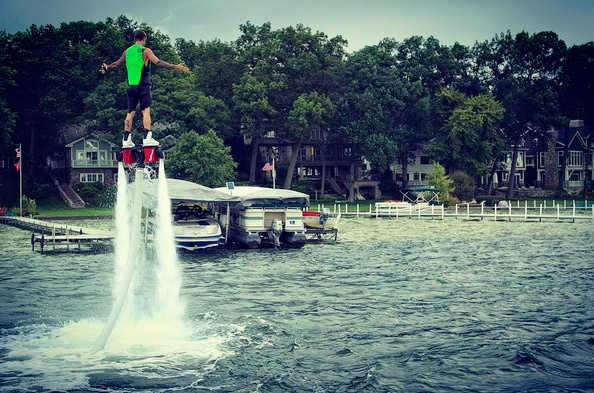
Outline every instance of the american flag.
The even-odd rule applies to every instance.
[[[18,172],[19,170],[20,172],[20,163],[21,153],[19,148],[17,148],[15,149],[16,153],[16,159],[17,157],[16,163],[13,164]]]
[[[272,171],[273,169],[273,168],[270,164],[269,162],[265,162],[267,163],[262,167],[262,171]]]

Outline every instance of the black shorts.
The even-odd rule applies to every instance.
[[[147,84],[143,85],[134,85],[128,86],[127,91],[127,95],[128,113],[135,111],[139,102],[141,110],[151,107],[151,86]]]

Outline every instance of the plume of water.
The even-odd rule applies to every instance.
[[[180,324],[184,313],[184,307],[179,296],[181,287],[181,271],[177,258],[172,221],[171,208],[171,202],[169,197],[163,159],[159,162],[158,185],[158,195],[156,216],[157,224],[155,236],[155,241],[157,260],[156,274],[157,282],[156,311],[156,316],[161,320],[176,324]]]
[[[143,186],[143,175],[142,170],[137,170],[135,175],[134,190],[134,194],[132,200],[130,217],[131,219],[131,229],[129,234],[123,234],[122,237],[129,239],[130,243],[125,265],[123,269],[123,273],[119,279],[120,284],[117,288],[117,295],[106,323],[99,337],[89,353],[93,354],[104,348],[106,342],[111,334],[120,314],[129,291],[130,285],[137,260],[140,241],[140,225],[142,208]]]
[[[130,243],[130,220],[131,202],[128,196],[128,181],[124,167],[122,162],[118,162],[117,192],[115,210],[115,216],[114,269],[114,275],[113,296],[117,298],[117,292],[121,285],[123,279],[129,251]],[[131,302],[126,303],[131,305]]]

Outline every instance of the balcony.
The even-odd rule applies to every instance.
[[[89,160],[83,159],[85,160],[71,160],[71,166],[74,168],[102,168],[107,167],[111,168],[113,167],[117,167],[117,160]]]

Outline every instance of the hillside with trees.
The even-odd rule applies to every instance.
[[[133,30],[142,29],[148,34],[148,46],[162,59],[171,63],[185,62],[192,72],[184,74],[161,68],[153,68],[153,128],[156,139],[171,135],[197,154],[202,154],[201,143],[213,147],[213,155],[194,161],[186,168],[172,161],[174,175],[211,185],[221,185],[225,178],[257,182],[257,145],[245,147],[243,138],[262,135],[273,129],[278,137],[293,146],[294,156],[282,180],[286,189],[291,187],[299,148],[313,129],[323,130],[330,140],[352,141],[356,153],[365,157],[376,171],[388,175],[393,163],[401,161],[403,173],[421,145],[450,173],[461,171],[473,177],[489,174],[507,151],[516,155],[520,140],[527,131],[540,132],[566,125],[569,118],[581,118],[591,125],[594,84],[594,46],[591,42],[569,47],[553,32],[502,34],[469,47],[460,44],[442,45],[436,37],[413,36],[400,42],[388,38],[353,53],[346,53],[347,41],[340,36],[331,37],[302,25],[274,30],[270,22],[259,26],[247,22],[238,27],[238,39],[227,43],[217,40],[195,42],[181,38],[172,43],[169,37],[146,25],[122,16],[96,23],[82,21],[28,28],[15,34],[0,33],[0,142],[8,152],[18,144],[23,146],[26,186],[47,182],[42,170],[49,155],[59,147],[59,130],[67,125],[91,121],[95,130],[110,142],[119,143],[126,109],[126,81],[124,68],[102,75],[98,72],[101,64],[115,61],[131,43]],[[174,151],[171,159],[192,160],[190,152]],[[134,130],[139,129],[142,116],[136,116]],[[508,188],[508,198],[513,194],[513,187]],[[9,170],[2,177],[15,176]],[[511,179],[515,170],[512,158]]]

